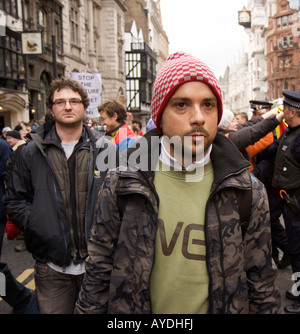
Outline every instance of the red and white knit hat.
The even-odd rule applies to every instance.
[[[171,54],[166,61],[157,75],[154,85],[151,107],[151,116],[158,130],[162,132],[160,125],[161,116],[169,100],[174,94],[177,89],[184,83],[192,81],[200,81],[208,85],[218,100],[218,123],[220,122],[223,112],[223,108],[221,88],[217,79],[209,67],[198,59],[189,54],[182,52],[176,52],[178,53]]]

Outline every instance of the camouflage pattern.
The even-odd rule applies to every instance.
[[[211,156],[214,167],[215,178],[206,208],[205,230],[207,253],[207,263],[210,282],[210,313],[218,314],[261,313],[281,313],[279,292],[275,284],[277,273],[276,267],[272,265],[269,210],[267,196],[262,183],[253,177],[247,170],[249,166],[230,141],[220,134],[216,136]],[[153,183],[154,173],[150,172],[113,170],[109,172],[99,195],[96,213],[96,220],[88,248],[89,256],[86,262],[86,273],[77,304],[75,313],[92,313],[134,314],[151,313],[151,306],[149,282],[154,259],[154,249],[157,226],[159,201]],[[248,189],[252,187],[251,215],[244,239],[242,237],[235,188]],[[226,159],[221,152],[227,152]]]

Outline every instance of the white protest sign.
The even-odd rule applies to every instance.
[[[77,81],[86,89],[88,96],[90,100],[90,104],[87,109],[86,114],[87,117],[97,117],[99,116],[98,107],[101,103],[102,82],[101,75],[100,73],[84,73],[72,72],[70,76],[71,79]]]

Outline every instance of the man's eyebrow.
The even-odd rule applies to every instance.
[[[168,101],[172,102],[171,101],[173,102],[180,101],[189,101],[192,99],[185,97],[173,97]],[[203,99],[204,102],[217,102],[217,98],[213,96],[214,97],[208,97]]]
[[[181,97],[173,97],[168,101],[173,101],[171,102],[176,101],[178,100],[179,101],[189,101],[190,99],[191,98]]]
[[[204,98],[203,100],[206,102],[217,102],[217,98],[215,97],[211,97],[209,98]]]

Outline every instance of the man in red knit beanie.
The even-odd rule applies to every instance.
[[[196,314],[219,313],[229,314],[254,313],[277,313],[281,311],[280,296],[275,284],[276,268],[272,263],[269,210],[266,193],[262,184],[248,172],[249,164],[229,139],[217,132],[217,127],[222,115],[222,98],[219,83],[210,69],[195,57],[181,52],[170,56],[158,74],[154,85],[151,109],[151,115],[156,127],[139,140],[136,146],[128,149],[126,158],[131,161],[148,161],[149,170],[143,170],[136,164],[135,168],[118,168],[110,171],[98,196],[98,203],[93,231],[88,246],[89,256],[86,262],[86,273],[76,308],[76,313]],[[198,157],[199,145],[204,153]],[[190,159],[186,160],[186,150],[190,155]]]
[[[208,85],[217,99],[218,105],[218,122],[221,120],[223,109],[221,88],[217,79],[209,67],[198,59],[189,54],[182,52],[178,52],[169,56],[158,74],[154,85],[151,109],[152,118],[159,131],[160,129],[160,124],[161,115],[170,98],[182,84],[193,81],[199,81]]]

